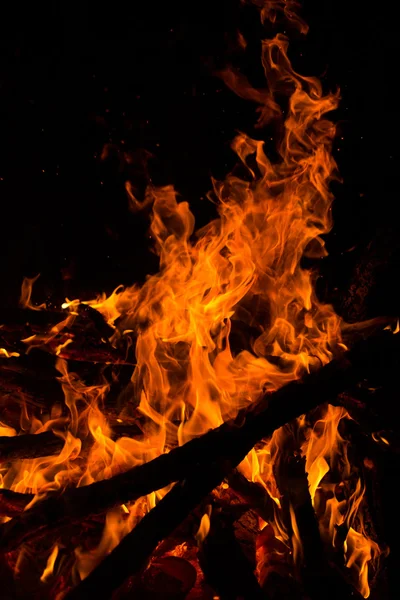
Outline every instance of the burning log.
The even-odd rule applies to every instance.
[[[108,340],[114,333],[114,329],[105,321],[104,316],[95,309],[87,304],[82,303],[78,305],[77,310],[78,314],[89,321],[93,326],[103,340]]]
[[[18,459],[35,458],[57,454],[61,451],[64,445],[64,439],[57,435],[52,431],[46,431],[41,433],[7,437],[4,436],[0,437],[0,463]]]
[[[126,578],[138,572],[144,565],[161,540],[170,535],[178,526],[200,502],[209,493],[216,487],[232,468],[232,463],[222,460],[211,465],[203,465],[194,470],[191,476],[182,482],[178,482],[172,489],[140,522],[103,561],[100,565],[96,568],[74,589],[65,597],[69,600],[77,600],[89,598],[94,596],[105,600],[110,598],[112,594],[123,582]]]
[[[134,588],[132,596],[122,595],[122,598],[137,597],[147,600],[184,600],[196,583],[197,575],[195,567],[187,560],[180,557],[172,556],[165,556],[152,561],[150,566],[144,571],[140,585]]]
[[[321,404],[335,398],[339,394],[367,376],[375,369],[391,368],[398,362],[399,336],[384,331],[382,335],[360,342],[342,357],[334,360],[317,372],[307,376],[303,380],[290,383],[275,392],[264,397],[257,406],[239,413],[237,418],[155,459],[111,478],[83,487],[67,491],[61,495],[51,495],[15,519],[0,526],[0,542],[3,552],[17,548],[20,544],[38,537],[70,520],[81,520],[91,514],[100,514],[115,505],[130,501],[164,487],[172,482],[184,479],[194,468],[211,464],[216,461],[228,461],[231,469],[238,465],[258,441],[272,434],[274,430]],[[214,487],[228,474],[228,469],[217,482]]]
[[[230,474],[227,479],[228,484],[235,494],[250,506],[264,521],[269,522],[274,518],[274,502],[262,485],[251,482],[243,475],[239,471],[235,469]]]
[[[34,369],[26,368],[24,362],[25,357],[20,357],[17,362],[11,359],[0,369],[0,406],[3,411],[10,411],[10,400],[17,405],[27,404],[41,408],[47,408],[56,402],[63,402],[64,396],[62,392],[60,384],[55,380],[55,372],[52,366],[47,369],[47,361],[43,359],[40,372],[34,373]],[[48,356],[42,353],[44,359]],[[53,363],[55,359],[51,356]]]
[[[34,494],[22,493],[15,492],[7,489],[0,489],[0,516],[4,516],[13,517],[18,515],[22,513],[34,497]]]
[[[64,439],[51,430],[36,434],[28,434],[13,436],[0,436],[0,464],[8,461],[19,459],[30,459],[59,454],[65,443]],[[111,435],[112,439],[116,439],[127,436],[134,437],[142,434],[139,425],[135,423],[127,424],[116,422],[112,424],[113,430]],[[88,441],[83,445],[88,446],[90,441]]]
[[[305,467],[305,460],[295,455],[286,464],[284,476],[280,478],[280,491],[286,495],[290,505],[296,529],[292,526],[292,535],[293,545],[301,555],[300,577],[308,597],[314,600],[320,600],[322,587],[327,599],[335,600],[338,596],[344,599],[353,600],[362,597],[351,584],[347,582],[344,574],[337,569],[331,568],[325,555],[317,520],[312,504]]]
[[[201,547],[200,558],[200,564],[207,580],[218,593],[221,598],[234,598],[238,597],[250,600],[264,599],[265,595],[261,589],[254,573],[255,569],[255,532],[254,539],[254,556],[249,555],[236,535],[232,515],[221,512],[213,510],[211,518],[211,528]],[[244,513],[243,518],[248,513]]]
[[[74,314],[44,310],[16,309],[0,309],[0,324],[2,324],[0,338],[1,346],[6,348],[9,353],[15,352],[18,357],[22,358],[27,351],[35,347],[65,359],[85,363],[133,365],[133,358],[125,349],[121,351],[113,347],[109,341],[115,331],[98,311],[86,304],[78,304]]]
[[[292,528],[292,538],[294,548],[297,544],[298,551],[303,555],[302,561],[302,569],[311,574],[317,573],[323,568],[324,562],[323,547],[319,532],[315,513],[312,506],[310,497],[304,457],[294,456],[289,458],[285,463],[285,468],[281,470],[278,485],[280,491],[283,496],[280,502],[291,512]],[[294,524],[295,522],[297,531],[295,529]]]

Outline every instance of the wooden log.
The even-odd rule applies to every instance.
[[[27,434],[12,436],[0,436],[0,464],[6,462],[19,459],[29,459],[59,454],[64,445],[64,439],[51,430],[36,434]],[[112,422],[112,427],[111,438],[115,440],[124,437],[134,437],[143,434],[137,423]],[[86,446],[91,444],[90,439],[85,439],[82,443]]]
[[[22,493],[15,492],[7,489],[0,489],[0,516],[4,516],[13,517],[18,515],[22,513],[25,509],[25,508],[34,497],[34,494]]]
[[[114,330],[105,320],[104,316],[99,312],[95,309],[87,304],[81,303],[78,307],[77,311],[79,315],[85,318],[92,323],[93,326],[97,331],[102,339],[108,340],[114,333]]]
[[[109,479],[87,486],[69,490],[60,495],[51,495],[25,512],[19,517],[0,526],[0,546],[3,551],[8,551],[71,520],[81,520],[91,514],[98,514],[117,504],[128,502],[164,487],[172,482],[181,480],[197,466],[209,464],[216,460],[229,461],[235,466],[241,461],[255,444],[281,426],[321,404],[335,398],[342,392],[368,376],[372,371],[398,368],[400,336],[385,331],[369,340],[361,341],[350,351],[302,380],[293,382],[266,396],[255,406],[248,410],[240,411],[237,418],[145,464]],[[236,465],[232,457],[239,457]]]
[[[31,345],[39,347],[68,360],[81,361],[89,363],[116,364],[134,365],[133,352],[128,353],[126,348],[118,350],[110,344],[109,339],[115,331],[98,311],[86,304],[79,304],[76,308],[76,315],[57,333],[55,326],[64,322],[71,315],[67,311],[57,312],[44,310],[16,309],[0,309],[0,347],[4,347],[8,352],[17,352],[22,357]],[[32,337],[32,341],[28,345],[21,340]],[[63,346],[68,340],[68,344]]]
[[[325,563],[322,542],[315,513],[312,506],[309,490],[307,476],[305,469],[305,457],[301,457],[297,455],[292,457],[286,464],[285,474],[280,477],[280,484],[285,478],[285,485],[284,489],[279,488],[281,492],[287,495],[295,516],[301,542],[303,555],[302,568],[310,572],[315,572],[322,568]]]
[[[203,465],[193,470],[192,475],[182,482],[175,484],[171,491],[160,501],[100,564],[75,588],[67,594],[66,600],[82,600],[94,597],[100,600],[108,600],[112,594],[124,581],[128,577],[135,574],[142,568],[157,546],[163,539],[172,534],[178,526],[212,489],[216,487],[232,468],[232,463],[225,461],[219,461],[207,466]]]
[[[261,484],[251,482],[235,468],[229,475],[227,478],[227,482],[232,490],[238,497],[249,505],[264,521],[269,522],[274,519],[274,502],[265,489]]]
[[[56,373],[52,368],[47,368],[47,360],[44,360],[45,367],[42,372],[40,370],[35,374],[33,370],[24,366],[25,358],[21,356],[21,362],[18,358],[18,363],[13,359],[7,360],[7,364],[1,364],[0,375],[0,409],[7,412],[10,407],[10,402],[20,405],[24,403],[41,408],[49,407],[55,403],[64,401],[64,396],[59,382],[55,379]],[[51,357],[53,363],[55,358]]]
[[[293,565],[292,556],[289,551],[288,545],[275,536],[274,528],[270,525],[266,525],[259,535],[257,540],[258,572],[261,587],[266,592],[268,600],[280,600],[283,598],[293,600],[304,600],[304,595],[300,583],[293,575]]]
[[[64,441],[61,437],[56,435],[53,431],[46,431],[41,433],[21,435],[9,437],[0,436],[0,463],[18,459],[35,458],[57,454],[61,451],[64,445]]]
[[[132,592],[129,596],[125,596],[125,598],[143,598],[143,600],[184,600],[196,583],[197,575],[195,567],[187,560],[183,558],[174,556],[165,556],[152,561],[150,565],[143,573],[140,583]]]
[[[243,600],[260,600],[265,599],[265,595],[260,587],[255,574],[255,533],[254,540],[253,556],[249,555],[248,548],[244,549],[236,535],[232,516],[227,512],[222,512],[217,509],[213,509],[211,516],[210,531],[201,546],[199,555],[200,565],[206,577],[207,582],[216,590],[220,598],[243,598]]]
[[[297,566],[307,596],[312,600],[320,600],[322,588],[324,591],[324,597],[328,600],[335,600],[339,597],[344,600],[357,600],[363,598],[347,580],[344,573],[331,568],[325,555],[316,516],[312,505],[305,468],[305,457],[293,456],[285,464],[286,468],[280,479],[280,490],[287,498],[292,508],[296,523],[299,538],[298,542],[301,546],[301,557]]]

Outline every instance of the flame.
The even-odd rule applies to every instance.
[[[73,569],[79,574],[79,578],[83,579],[100,563],[102,559],[114,549],[125,535],[129,533],[145,513],[145,501],[142,499],[131,506],[128,512],[120,507],[110,510],[107,514],[104,528],[100,542],[96,548],[90,550],[79,548],[75,549],[76,561]]]
[[[4,357],[8,358],[15,357],[19,357],[20,355],[19,353],[15,352],[9,352],[5,349],[4,348],[0,348],[0,357]]]
[[[266,153],[262,139],[253,139],[241,132],[231,143],[240,165],[222,181],[213,180],[209,199],[217,205],[219,217],[198,231],[188,203],[182,200],[172,186],[148,187],[143,202],[134,197],[132,184],[126,184],[133,210],[150,210],[150,232],[161,268],[141,285],[116,287],[110,296],[102,295],[84,303],[98,311],[115,331],[109,340],[115,347],[128,339],[135,344],[136,363],[132,377],[132,404],[143,419],[142,436],[114,440],[104,407],[110,387],[108,380],[89,386],[60,357],[65,346],[76,343],[72,336],[59,340],[58,335],[75,321],[80,299],[66,299],[61,308],[67,311],[66,318],[43,335],[34,335],[22,341],[29,347],[56,340],[58,380],[65,396],[66,416],[55,407],[46,421],[24,407],[21,421],[35,434],[51,428],[65,440],[59,456],[17,461],[1,470],[2,484],[11,490],[35,493],[32,503],[39,501],[46,492],[70,485],[84,486],[146,462],[224,422],[268,392],[328,363],[335,352],[346,350],[341,338],[341,320],[331,306],[318,301],[314,288],[315,273],[301,265],[302,257],[323,258],[326,254],[323,236],[332,228],[330,182],[336,177],[336,165],[330,151],[336,128],[326,115],[338,106],[339,92],[325,93],[318,78],[300,76],[290,65],[287,37],[280,34],[262,44],[262,62],[267,84],[266,90],[255,90],[242,74],[230,69],[220,74],[232,91],[258,105],[258,127],[275,120],[281,133],[276,149],[278,158],[272,161]],[[368,563],[380,550],[359,524],[364,491],[359,480],[346,501],[337,499],[327,478],[335,469],[346,486],[353,470],[347,457],[346,441],[339,434],[339,423],[349,417],[343,409],[329,406],[311,429],[303,417],[298,422],[312,502],[319,518],[322,538],[330,545],[335,545],[338,525],[348,528],[344,548],[347,566],[357,573],[360,591],[368,597]],[[302,554],[301,541],[292,506],[290,510],[292,536],[287,533],[282,518],[280,495],[273,471],[284,457],[289,433],[282,428],[250,452],[239,468],[249,479],[262,484],[276,504],[275,521],[263,528],[280,558],[291,544],[296,558]],[[101,540],[96,548],[77,547],[74,571],[83,579],[166,493],[164,488],[136,502],[108,511]],[[280,12],[304,33],[307,27],[293,11],[294,1],[256,1],[263,20],[275,21]],[[34,306],[31,301],[34,278],[23,280],[20,305],[33,310],[44,310],[46,305]],[[204,513],[197,535],[198,544],[205,539],[210,527],[210,512]],[[59,548],[54,546],[41,580],[50,577]],[[280,103],[281,96],[288,97],[283,111]],[[117,421],[124,422],[126,415],[122,409]]]
[[[346,565],[349,569],[354,566],[358,574],[360,583],[359,585],[359,589],[364,598],[368,598],[370,594],[370,590],[368,582],[368,562],[372,559],[374,555],[379,555],[380,551],[379,546],[364,534],[356,531],[352,528],[350,528],[346,539],[345,550],[347,562]]]
[[[15,429],[5,424],[0,421],[0,436],[8,437],[12,437],[16,435],[17,435],[17,433]]]
[[[53,573],[54,569],[55,562],[57,558],[59,550],[59,548],[57,544],[53,547],[53,548],[49,556],[46,566],[40,579],[43,583],[45,583],[49,580]]]
[[[300,535],[294,510],[291,504],[289,508],[290,513],[291,525],[293,533],[292,534],[293,559],[296,565],[300,564],[303,554],[303,547]]]
[[[303,451],[306,456],[306,470],[308,475],[310,494],[314,507],[316,491],[323,478],[330,470],[329,462],[339,453],[339,445],[342,452],[345,447],[345,442],[340,436],[338,432],[338,427],[341,419],[346,418],[350,418],[346,410],[340,407],[334,407],[329,404],[325,416],[316,423],[307,441],[303,446]]]
[[[211,523],[210,522],[211,512],[212,510],[211,505],[208,505],[206,511],[203,515],[201,519],[199,528],[195,536],[195,537],[199,546],[204,541],[208,534],[210,530]]]
[[[47,308],[45,303],[43,303],[38,306],[32,304],[31,299],[32,291],[34,283],[36,282],[40,275],[40,274],[32,278],[24,278],[22,283],[20,299],[19,303],[21,307],[37,311],[41,310],[45,310]]]

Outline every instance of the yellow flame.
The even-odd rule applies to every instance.
[[[7,358],[15,357],[19,357],[20,355],[19,353],[15,352],[9,352],[5,349],[4,348],[0,348],[0,357],[3,356],[4,356]]]
[[[50,554],[45,568],[40,578],[40,580],[44,583],[45,583],[49,580],[53,573],[54,569],[55,562],[57,558],[59,550],[59,548],[57,544],[53,547],[53,548]]]
[[[45,310],[47,308],[45,303],[43,303],[38,306],[32,304],[31,299],[33,285],[37,280],[40,275],[39,273],[36,277],[30,278],[24,278],[22,283],[20,299],[19,303],[21,307],[37,311],[41,310]]]
[[[208,534],[210,530],[211,523],[210,522],[211,511],[211,507],[212,506],[208,505],[207,510],[203,515],[201,519],[199,528],[195,536],[195,538],[199,546],[203,541],[204,541]]]

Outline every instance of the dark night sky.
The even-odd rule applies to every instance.
[[[16,304],[21,277],[42,272],[42,292],[62,297],[86,289],[91,291],[110,290],[120,283],[130,284],[156,268],[156,259],[147,251],[146,218],[129,212],[123,182],[128,178],[144,182],[144,158],[151,152],[148,170],[155,183],[173,183],[181,194],[190,201],[200,225],[211,217],[214,209],[204,199],[211,175],[221,177],[235,162],[228,145],[238,128],[254,134],[255,108],[234,97],[211,72],[233,57],[232,35],[239,26],[253,42],[249,55],[253,80],[259,79],[258,50],[261,29],[256,11],[238,11],[239,1],[213,1],[196,4],[185,2],[115,3],[102,10],[98,2],[42,3],[17,8],[2,17],[0,43],[0,107],[1,113],[0,172],[3,302]],[[398,272],[399,211],[395,194],[395,140],[392,134],[395,119],[391,74],[396,38],[390,31],[390,15],[376,15],[360,0],[306,0],[303,14],[311,29],[306,39],[295,36],[291,52],[297,71],[321,77],[326,88],[341,87],[342,104],[334,119],[339,123],[335,152],[345,183],[335,187],[335,227],[327,242],[331,255],[322,266],[329,295],[335,286],[345,290],[356,262],[370,241],[383,255],[369,313],[396,312],[399,300],[393,280]],[[123,168],[117,154],[121,144],[136,157],[136,167]],[[105,143],[113,144],[107,160],[99,160]],[[61,277],[67,268],[74,278],[66,283]],[[345,251],[356,245],[351,255]]]

